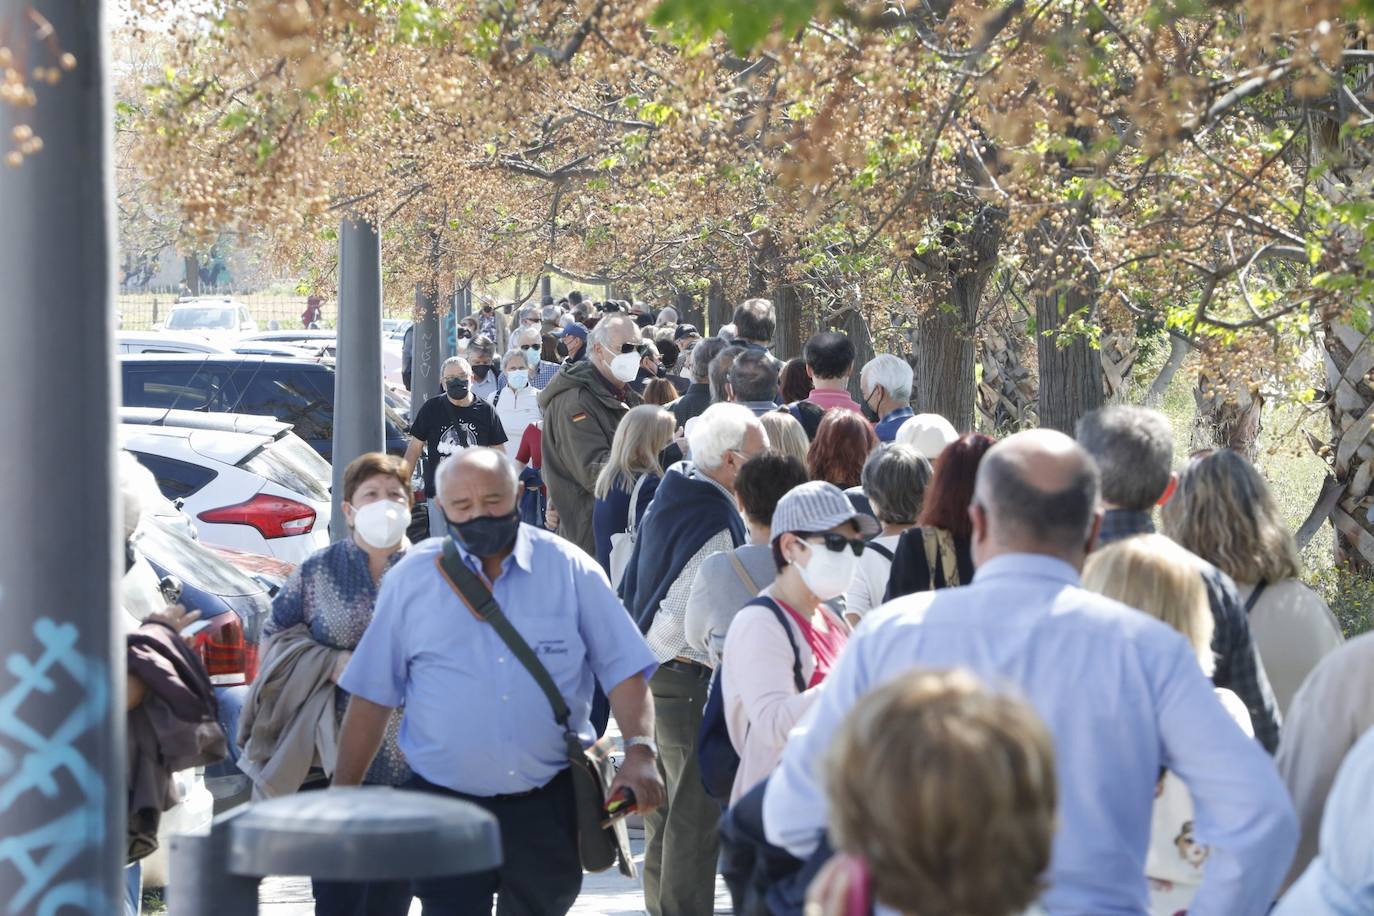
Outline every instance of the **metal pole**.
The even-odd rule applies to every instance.
[[[465,284],[458,294],[459,312],[457,317],[464,318],[473,315],[472,303],[473,299],[471,283]]]
[[[416,300],[416,314],[412,358],[412,383],[410,417],[412,422],[424,402],[438,393],[441,369],[440,348],[440,326],[437,314],[436,295],[423,292],[423,287],[417,287]]]
[[[352,460],[367,452],[385,449],[382,372],[380,238],[375,224],[344,217],[340,230],[338,331],[337,335],[333,446],[333,484],[334,504],[330,532],[335,541],[348,536],[348,527],[341,508],[344,470]]]
[[[113,358],[114,274],[113,172],[110,151],[107,26],[103,0],[0,0],[0,21],[16,57],[28,56],[23,68],[61,68],[57,85],[36,84],[36,106],[27,109],[0,103],[0,153],[8,154],[28,131],[42,140],[17,166],[0,165],[0,277],[4,277],[4,313],[11,318],[0,340],[0,428],[25,432],[0,441],[0,472],[10,484],[0,527],[0,608],[0,794],[0,898],[7,914],[119,912],[126,850],[125,675],[123,614],[116,601],[117,578],[124,571],[113,427],[119,382]],[[72,372],[80,377],[79,392],[55,409],[52,400],[20,393],[72,389]],[[31,11],[53,27],[50,39],[38,34]],[[62,447],[34,452],[36,442],[62,442]]]

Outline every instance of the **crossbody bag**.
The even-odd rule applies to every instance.
[[[462,560],[452,540],[445,539],[442,555],[435,559],[443,576],[478,621],[491,625],[516,658],[534,679],[548,700],[556,722],[563,731],[563,739],[574,786],[579,856],[583,868],[597,873],[618,864],[621,873],[634,879],[636,872],[624,818],[606,827],[602,827],[608,790],[616,775],[611,757],[612,743],[605,738],[584,750],[578,733],[569,725],[571,711],[552,677],[528,643],[510,622],[487,586]]]

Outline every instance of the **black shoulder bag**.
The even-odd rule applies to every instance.
[[[606,738],[585,750],[578,735],[569,725],[571,711],[553,679],[530,646],[509,621],[485,583],[464,564],[451,539],[445,539],[442,555],[435,559],[441,573],[459,597],[478,620],[491,625],[516,658],[535,680],[550,703],[556,722],[562,729],[574,787],[580,862],[587,871],[603,871],[618,863],[620,872],[631,878],[637,877],[624,818],[606,827],[602,827],[608,790],[615,776],[615,769],[610,757],[611,743]]]

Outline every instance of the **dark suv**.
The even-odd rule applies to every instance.
[[[327,460],[331,459],[334,410],[334,367],[304,360],[221,354],[146,354],[121,357],[123,406],[266,415],[293,425],[295,432]],[[385,406],[385,451],[403,456],[408,443],[408,424],[389,406]]]

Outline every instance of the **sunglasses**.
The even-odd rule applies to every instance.
[[[808,540],[814,538],[820,538],[827,550],[841,554],[847,547],[852,550],[856,557],[862,556],[867,543],[861,539],[850,539],[841,534],[830,532],[793,532],[797,537]]]
[[[648,345],[632,343],[623,343],[620,349],[621,354],[637,353],[643,357],[649,355]]]

